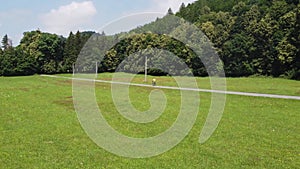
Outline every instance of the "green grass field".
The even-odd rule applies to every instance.
[[[116,156],[97,146],[86,134],[80,125],[73,107],[72,94],[72,80],[35,76],[29,77],[0,77],[0,130],[1,134],[0,141],[0,168],[130,168],[298,168],[300,164],[300,113],[300,100],[290,100],[228,95],[224,114],[218,128],[209,140],[203,144],[198,143],[199,135],[205,121],[210,104],[210,93],[200,93],[201,99],[200,111],[196,123],[187,137],[173,149],[159,156],[143,159],[133,159]],[[168,104],[164,113],[158,120],[148,124],[137,124],[126,120],[116,111],[111,98],[110,84],[97,83],[96,89],[97,100],[103,114],[111,126],[120,132],[132,137],[146,137],[153,136],[169,128],[178,116],[179,91],[163,89],[168,99]],[[282,79],[262,78],[227,78],[228,90],[238,91],[292,95],[300,96],[300,82]],[[144,101],[148,99],[150,88],[136,87],[130,87],[130,94],[133,104],[138,110],[147,110],[150,105]],[[175,86],[174,81],[169,77],[156,77],[159,85],[166,85]],[[209,78],[198,78],[197,81],[200,88],[209,88]],[[111,79],[111,74],[100,74],[99,79],[107,80]],[[141,84],[144,76],[137,76],[133,81]]]

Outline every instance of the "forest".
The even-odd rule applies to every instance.
[[[119,42],[107,51],[99,67],[99,72],[113,72],[125,57],[140,50],[153,47],[167,50],[180,57],[189,67],[195,76],[207,76],[207,71],[201,61],[189,47],[183,43],[162,34],[150,33],[152,32],[142,33],[146,30],[158,30],[163,28],[175,33],[180,31],[175,22],[171,24],[166,20],[173,15],[182,18],[193,24],[203,32],[212,43],[223,63],[226,76],[231,77],[254,76],[269,76],[300,80],[300,7],[299,0],[200,0],[188,5],[182,4],[178,13],[174,14],[170,8],[164,18],[158,18],[153,22],[137,28],[127,33],[122,33],[112,36],[106,36],[104,32],[100,33],[96,33],[92,31],[71,33],[67,38],[59,35],[42,32],[38,30],[23,33],[23,37],[18,46],[14,47],[10,44],[7,34],[2,39],[2,45],[0,51],[0,76],[12,76],[42,74],[71,73],[73,68],[72,66],[76,61],[77,57],[86,43],[91,38],[98,39],[98,44],[91,46],[94,48],[104,43],[110,44],[114,42]],[[150,68],[149,73],[153,75],[162,75],[164,72]],[[123,39],[124,34],[129,34],[134,33],[135,35],[129,38]],[[127,67],[126,71],[132,72],[136,71]],[[186,35],[187,40],[193,38]]]

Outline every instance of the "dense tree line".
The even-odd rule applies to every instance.
[[[119,65],[119,71],[121,70],[125,72],[136,73],[144,73],[144,64],[147,55],[148,73],[154,75],[167,75],[167,70],[163,71],[167,66],[168,72],[174,75],[187,75],[188,73],[184,69],[182,64],[186,62],[186,65],[194,70],[193,73],[196,75],[200,75],[205,76],[207,74],[201,61],[189,47],[186,44],[163,34],[145,33],[141,33],[132,35],[127,38],[123,39],[118,43],[110,50],[106,54],[102,62],[100,71],[105,72],[112,72],[116,70]],[[183,62],[178,62],[174,56],[177,56],[183,60]],[[202,69],[201,74],[197,73],[198,68]],[[197,66],[196,64],[201,64],[201,66]],[[123,59],[128,58],[125,60]]]
[[[40,30],[35,30],[37,31],[25,32],[23,37],[17,47],[14,47],[8,44],[9,39],[7,35],[4,36],[2,40],[2,49],[0,49],[0,75],[9,76],[25,75],[40,74],[65,73],[72,72],[72,66],[75,62],[80,50],[86,42],[94,32],[80,32],[78,31],[75,35],[71,32],[68,38],[64,38],[64,37],[53,34],[41,32]]]
[[[190,68],[192,73],[196,76],[208,76],[207,68],[213,74],[213,69],[217,69],[218,64],[214,57],[208,57],[213,55],[206,54],[203,52],[209,52],[214,48],[205,42],[207,38],[203,38],[205,35],[201,32],[197,31],[196,27],[190,26],[191,24],[183,22],[180,18],[174,16],[169,8],[167,15],[160,19],[158,19],[154,22],[135,29],[122,35],[123,38],[106,53],[101,64],[101,71],[106,72],[110,72],[115,71],[120,64],[130,55],[131,60],[123,64],[121,69],[126,72],[144,73],[144,65],[146,55],[148,60],[148,73],[154,75],[164,75],[168,74],[175,75],[180,75],[187,74],[183,68],[185,66],[176,59],[179,58]],[[201,46],[201,49],[196,48],[198,51],[196,54],[192,45],[192,44],[196,44],[197,47]],[[162,69],[168,66],[169,70],[169,73],[163,71],[156,68],[155,67]],[[207,67],[201,62],[205,60],[210,66]],[[196,41],[202,38],[204,41]]]
[[[300,79],[300,7],[299,0],[199,0],[194,3],[186,5],[182,4],[179,11],[176,15],[169,9],[166,16],[129,32],[111,36],[104,36],[104,34],[94,34],[94,32],[78,32],[74,34],[71,32],[67,38],[53,34],[44,33],[39,30],[25,33],[20,43],[16,48],[9,45],[9,37],[4,36],[2,40],[2,49],[0,49],[0,75],[28,75],[38,73],[67,73],[72,71],[72,66],[75,62],[80,52],[87,55],[93,55],[93,58],[86,58],[92,60],[97,58],[100,54],[96,52],[99,46],[107,45],[107,52],[103,53],[104,57],[99,67],[99,71],[106,72],[111,72],[116,70],[118,65],[128,56],[142,50],[151,48],[162,49],[169,51],[178,56],[191,68],[194,75],[201,76],[207,76],[207,71],[202,63],[189,46],[183,43],[164,35],[164,33],[151,33],[163,30],[184,38],[184,41],[192,41],[196,36],[192,29],[173,21],[170,16],[175,15],[188,21],[204,32],[205,35],[211,40],[221,59],[227,76],[245,76],[254,75],[275,76],[273,77],[283,76],[294,79]],[[91,36],[93,40],[89,46],[88,50],[82,50],[83,46]],[[94,69],[94,65],[81,65],[81,68],[88,71]],[[158,75],[165,73],[156,69],[150,69],[149,73]],[[144,55],[149,55],[154,52],[156,56],[160,56],[160,52],[148,50]],[[133,72],[137,71],[129,66],[125,66],[123,71]],[[140,58],[136,55],[134,60],[142,63],[144,58]],[[209,58],[200,58],[207,59],[209,63],[218,64]],[[161,63],[166,61],[161,58],[156,58],[156,60],[161,59]],[[182,74],[174,69],[175,74]],[[138,71],[144,71],[141,66]],[[117,44],[109,47],[109,44]],[[211,69],[218,69],[217,66]],[[124,36],[129,38],[122,39]]]
[[[200,0],[186,6],[182,4],[179,11],[176,15],[185,19],[192,23],[202,30],[205,34],[212,42],[223,62],[226,75],[235,77],[255,75],[272,76],[277,77],[281,76],[294,79],[300,79],[300,6],[298,0],[243,0],[238,2],[235,0]],[[159,38],[155,35],[145,35],[144,33],[132,39],[112,49],[106,57],[112,60],[105,66],[112,68],[110,71],[114,70],[124,57],[135,52],[134,48],[144,49],[150,43],[150,47],[158,47],[171,51],[183,59],[192,69],[194,75],[201,76],[207,75],[206,71],[203,67],[200,60],[197,60],[193,53],[189,52],[187,57],[181,51],[184,49],[176,41],[168,39],[161,41],[163,35]],[[181,29],[182,25],[178,24],[172,19],[167,19],[168,16],[173,14],[170,8],[167,16],[154,22],[133,30],[131,32],[136,33],[140,33],[152,30],[152,32],[159,32],[162,30],[166,30],[172,34],[183,34],[185,41],[193,40],[195,35],[190,31],[188,27]],[[154,41],[148,42],[146,37],[150,37]],[[172,44],[171,48],[166,47],[167,43]]]
[[[234,0],[201,0],[187,6],[182,5],[180,11],[177,15],[186,19],[198,26],[211,40],[217,49],[224,63],[225,71],[228,76],[245,76],[257,74],[271,76],[285,76],[289,78],[300,79],[300,9],[299,0],[245,0],[237,2]]]

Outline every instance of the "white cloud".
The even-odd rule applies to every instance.
[[[169,8],[170,8],[175,12],[179,11],[179,9],[182,3],[185,3],[186,6],[189,2],[190,3],[197,1],[195,0],[152,0],[154,5],[151,9],[152,10],[158,11],[160,12],[164,12],[166,13]]]
[[[44,25],[44,30],[50,32],[59,34],[66,35],[71,31],[75,31],[83,27],[87,24],[92,21],[93,16],[97,15],[97,11],[92,1],[85,1],[83,2],[73,2],[67,5],[61,6],[57,9],[53,9],[49,12],[45,14],[43,14],[40,18],[42,22]]]

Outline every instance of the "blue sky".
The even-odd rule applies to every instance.
[[[137,22],[128,23],[127,28],[137,26],[161,16],[166,13],[168,8],[171,7],[176,12],[183,1],[186,4],[196,1],[194,0],[29,0],[9,0],[1,3],[0,10],[0,33],[1,39],[6,33],[12,39],[14,44],[18,44],[23,32],[39,29],[46,32],[54,33],[66,36],[68,35],[70,31],[87,30],[101,31],[100,28],[107,24],[119,19],[119,18],[134,14],[147,12],[147,15],[141,15],[138,17],[133,17]],[[110,29],[104,31],[106,32],[115,33],[122,30],[121,25],[119,25],[114,30]]]

